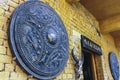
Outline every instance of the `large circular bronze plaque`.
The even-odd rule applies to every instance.
[[[17,59],[17,60],[25,71],[29,73],[31,75],[39,79],[50,79],[55,77],[59,74],[60,74],[62,70],[63,70],[67,63],[68,57],[68,36],[64,25],[60,18],[57,14],[48,4],[38,1],[28,1],[24,3],[17,7],[12,16],[11,19],[9,32],[11,49],[12,49]]]

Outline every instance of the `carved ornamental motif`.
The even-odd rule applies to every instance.
[[[30,74],[35,77],[39,79],[48,79],[56,77],[64,68],[66,66],[68,58],[68,38],[66,30],[60,18],[57,14],[51,7],[46,4],[42,2],[36,1],[29,1],[20,5],[14,12],[11,18],[10,29],[9,28],[10,40],[10,44],[13,51],[18,61],[23,68]]]

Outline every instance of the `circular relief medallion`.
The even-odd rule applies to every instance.
[[[109,55],[109,60],[111,72],[114,79],[115,80],[119,80],[119,64],[116,56],[112,51]]]
[[[10,41],[11,48],[22,68],[31,75],[39,79],[50,79],[55,77],[59,74],[60,74],[62,70],[63,70],[67,63],[68,57],[68,36],[64,25],[60,18],[57,14],[51,7],[44,3],[39,1],[28,1],[18,6],[20,7],[17,7],[13,14],[11,18],[9,33]]]

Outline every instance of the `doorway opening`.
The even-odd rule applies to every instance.
[[[83,51],[84,57],[83,70],[83,72],[84,80],[97,80],[96,71],[95,62],[94,58],[94,54],[91,53],[87,51]]]

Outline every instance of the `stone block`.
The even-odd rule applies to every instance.
[[[15,8],[19,5],[11,0],[9,2],[9,6],[10,6]]]
[[[9,11],[12,12],[16,9],[12,7],[9,7]],[[16,0],[16,1],[17,1],[18,0]]]
[[[67,78],[67,74],[63,74],[63,77],[61,78],[66,79]]]
[[[3,22],[0,22],[0,30],[4,29],[3,28],[3,24],[4,26]]]
[[[10,64],[5,64],[5,71],[10,71],[8,72],[14,71],[15,67],[14,65]]]
[[[6,17],[9,18],[10,18],[10,17],[12,13],[8,11],[6,11],[5,14]]]
[[[0,39],[0,45],[3,45],[3,39]]]
[[[0,72],[0,80],[9,80],[9,76],[10,72]]]
[[[4,46],[0,46],[0,54],[6,54],[6,48]]]
[[[4,70],[4,64],[2,63],[0,63],[0,71]]]
[[[19,74],[18,78],[16,79],[19,80],[27,80],[27,78],[26,74]]]
[[[16,65],[15,71],[19,73],[23,73],[22,67],[21,69],[20,66]]]
[[[4,47],[8,48],[9,44],[8,46],[8,40],[4,40]]]
[[[36,80],[38,79],[32,78],[27,79],[30,80]]]
[[[11,50],[9,46],[7,49],[7,54],[8,56],[12,56]]]
[[[8,10],[9,6],[8,8],[8,2],[10,1],[6,0],[0,0],[0,8],[2,8],[6,10]]]
[[[7,38],[6,35],[8,33],[3,32],[5,31],[0,30],[0,39],[6,39]]]
[[[11,63],[12,59],[10,56],[4,55],[0,55],[0,63]]]
[[[11,0],[14,1],[12,2],[19,3],[20,0]]]
[[[67,74],[67,78],[71,78],[72,80],[73,76],[72,74],[71,74]]]
[[[8,21],[7,20],[8,18],[4,16],[0,16],[0,22],[4,23]]]
[[[5,31],[6,33],[8,32],[9,22],[8,22],[9,20],[7,22],[3,24],[2,30]],[[9,19],[9,18],[8,18]]]
[[[10,75],[10,80],[18,80],[19,74],[15,72],[11,72]]]
[[[62,74],[59,75],[55,78],[59,80],[60,79],[62,79]]]
[[[25,2],[22,0],[19,1],[20,5],[21,4]]]
[[[17,80],[27,80],[28,77],[26,73],[16,73],[20,76],[18,76]]]
[[[3,8],[0,8],[0,16],[3,16],[5,11]]]

